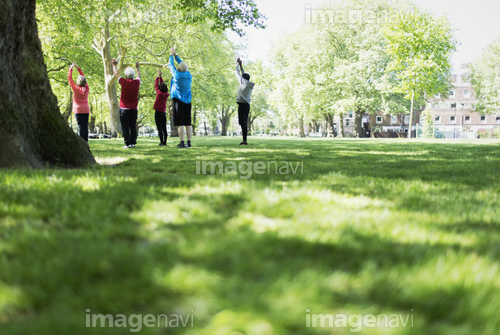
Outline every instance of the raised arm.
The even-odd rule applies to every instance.
[[[72,76],[73,74],[73,69],[75,65],[75,63],[74,63],[70,66],[68,74],[68,81],[70,85],[73,89],[76,89],[77,87],[76,83],[74,81]]]
[[[84,76],[84,74],[80,67],[79,67],[75,65],[80,75]]]
[[[242,83],[244,82],[242,77],[242,73],[244,73],[244,71],[242,66],[242,62],[238,57],[235,71],[236,77],[240,84],[244,84]]]
[[[174,57],[172,54],[169,59],[169,68],[171,72],[172,76],[176,77],[177,73],[177,70],[174,63]]]
[[[139,66],[139,62],[136,62],[137,77],[140,81],[141,78]]]
[[[160,92],[159,88],[159,84],[161,81],[160,82],[161,78],[162,77],[157,76],[155,80],[154,87],[155,87],[155,91],[158,93]]]

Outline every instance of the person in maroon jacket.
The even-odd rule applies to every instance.
[[[155,89],[157,94],[153,108],[155,109],[155,120],[158,131],[160,142],[159,146],[167,146],[167,136],[168,138],[166,115],[166,106],[167,100],[169,96],[167,84],[163,82],[161,69],[159,70],[155,82]]]
[[[137,131],[136,126],[137,118],[138,94],[141,80],[140,79],[139,63],[137,61],[136,64],[137,78],[134,80],[135,72],[133,68],[129,67],[124,70],[125,78],[120,77],[116,67],[118,63],[114,57],[112,61],[114,74],[122,88],[119,105],[120,107],[120,121],[122,128],[125,145],[123,148],[135,148],[137,141]]]
[[[73,62],[69,70],[68,76],[68,80],[73,91],[73,112],[77,121],[78,126],[79,130],[79,135],[88,143],[88,134],[89,112],[88,96],[89,94],[89,86],[84,75],[82,70]],[[74,81],[72,76],[74,67],[76,67],[80,75],[77,78],[76,84]]]

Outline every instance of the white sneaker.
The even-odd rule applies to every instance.
[[[126,145],[121,148],[126,149],[131,148],[131,146],[128,146]]]
[[[136,146],[137,145],[133,144],[129,147],[135,148]]]

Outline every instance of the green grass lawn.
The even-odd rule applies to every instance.
[[[158,147],[156,139],[139,139],[138,148],[125,150],[120,140],[90,140],[90,147],[100,165],[86,169],[0,170],[0,335],[127,334],[133,327],[86,328],[86,318],[91,314],[158,314],[194,316],[188,327],[142,327],[140,334],[288,335],[349,334],[358,329],[363,334],[500,334],[500,141],[432,142],[397,140],[324,140],[250,137],[248,147],[238,146],[240,138],[194,138],[192,149],[178,150],[172,140],[167,147]],[[305,327],[312,314],[351,315],[410,315],[414,327],[379,328],[375,327]],[[240,164],[245,168],[260,161],[271,169],[262,174],[245,172],[208,175],[197,174],[197,166],[204,161],[221,161],[224,167]],[[273,160],[280,169],[286,161],[299,170],[275,170]]]

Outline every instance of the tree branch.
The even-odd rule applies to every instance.
[[[67,65],[63,65],[59,67],[59,68],[47,70],[47,73],[53,72],[57,72],[67,67]]]

